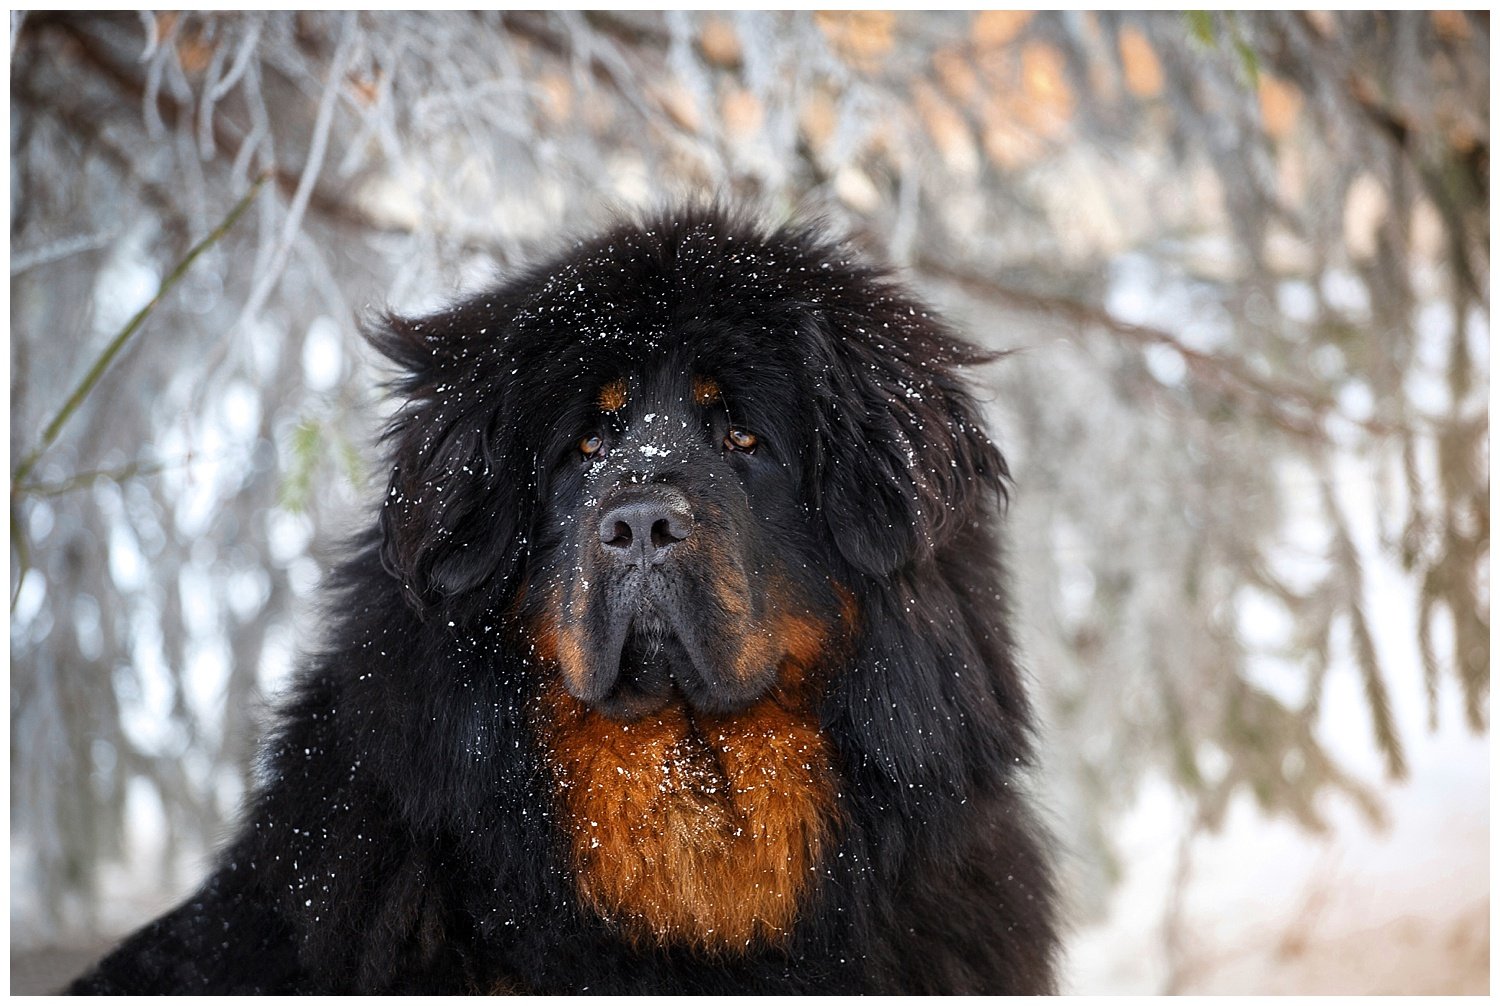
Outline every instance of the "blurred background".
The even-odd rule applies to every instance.
[[[1489,973],[1489,19],[1486,13],[882,13],[570,14],[11,14],[11,935],[14,991],[54,988],[106,942],[185,894],[236,814],[266,710],[317,629],[316,588],[348,530],[370,521],[385,480],[373,442],[385,414],[380,370],[355,333],[362,311],[430,309],[628,211],[704,194],[753,202],[773,220],[816,215],[900,272],[976,341],[1015,352],[976,377],[1017,481],[1006,523],[1021,636],[1047,730],[1037,789],[1064,849],[1071,932],[1065,987],[1076,992],[1485,992]]]

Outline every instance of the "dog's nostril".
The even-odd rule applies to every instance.
[[[612,535],[608,537],[601,535],[604,545],[620,548],[629,548],[634,540],[631,528],[627,522],[621,520],[615,522],[612,531]]]
[[[658,550],[687,539],[688,533],[685,527],[676,525],[674,521],[669,518],[661,518],[654,522],[651,529],[651,535],[652,545]]]

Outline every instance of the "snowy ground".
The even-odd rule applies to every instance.
[[[1152,993],[1167,990],[1210,993],[1486,993],[1489,988],[1489,783],[1487,738],[1469,736],[1450,705],[1448,727],[1434,736],[1411,738],[1412,776],[1404,786],[1387,791],[1388,828],[1377,833],[1348,805],[1330,805],[1331,834],[1313,837],[1290,823],[1266,820],[1247,799],[1232,809],[1223,832],[1196,840],[1178,926],[1181,940],[1175,986],[1162,932],[1186,814],[1164,785],[1149,790],[1122,826],[1122,853],[1130,868],[1103,923],[1076,931],[1070,946],[1067,989],[1079,993]]]
[[[1490,741],[1465,727],[1457,686],[1446,680],[1440,692],[1438,731],[1429,732],[1412,632],[1410,585],[1378,563],[1370,565],[1369,607],[1387,657],[1386,670],[1411,772],[1404,784],[1384,783],[1357,674],[1350,665],[1331,671],[1319,730],[1333,755],[1381,793],[1388,827],[1375,830],[1347,800],[1326,803],[1330,832],[1322,837],[1261,815],[1248,797],[1232,807],[1221,832],[1199,837],[1192,846],[1190,871],[1181,896],[1175,976],[1163,930],[1188,813],[1167,785],[1148,786],[1119,829],[1121,860],[1129,865],[1104,922],[1077,930],[1070,944],[1067,989],[1079,993],[1153,993],[1165,991],[1212,993],[1484,994],[1489,991],[1490,903]]]

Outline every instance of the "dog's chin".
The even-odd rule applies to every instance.
[[[675,701],[678,697],[674,688],[662,693],[647,691],[629,683],[621,683],[607,696],[592,705],[596,711],[607,718],[624,722],[633,722],[656,713]]]

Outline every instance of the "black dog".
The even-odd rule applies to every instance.
[[[141,930],[72,987],[79,992],[1049,992],[1055,988],[1055,896],[1047,846],[1020,788],[1032,721],[1012,647],[994,530],[1006,472],[958,370],[986,357],[951,334],[893,281],[810,229],[766,230],[717,210],[697,210],[621,228],[449,310],[418,320],[387,318],[370,337],[401,369],[405,407],[390,427],[391,480],[379,522],[332,580],[332,642],[305,666],[265,752],[260,785],[218,869],[188,902]]]

